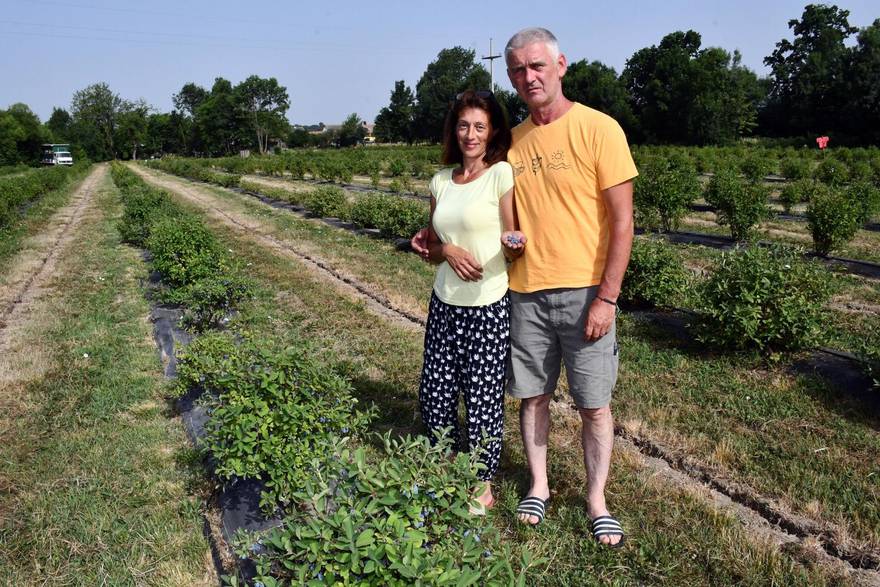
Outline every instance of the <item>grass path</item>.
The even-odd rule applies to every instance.
[[[120,213],[118,194],[103,165],[93,170],[91,192],[82,203],[81,219],[62,246],[50,274],[43,276],[39,294],[28,300],[13,328],[6,328],[5,368],[0,384],[0,581],[8,585],[209,585],[218,583],[204,535],[200,501],[192,496],[202,482],[198,462],[187,444],[179,422],[169,416],[142,285],[147,271],[137,251],[120,245],[114,222]]]
[[[556,401],[551,470],[555,491],[550,517],[541,529],[519,528],[511,511],[525,486],[523,455],[517,440],[515,406],[508,404],[505,453],[499,490],[501,499],[493,518],[512,545],[546,557],[550,562],[539,580],[541,584],[661,583],[672,584],[817,584],[849,581],[838,576],[840,567],[802,568],[755,527],[746,526],[708,498],[704,489],[672,483],[622,442],[616,449],[609,501],[630,531],[630,543],[619,557],[595,546],[589,538],[583,498],[583,474],[576,431],[568,404]],[[421,357],[421,335],[378,319],[359,299],[337,294],[300,264],[263,246],[255,235],[271,234],[280,240],[312,248],[344,270],[375,277],[376,287],[388,288],[383,270],[387,245],[280,212],[227,191],[204,187],[153,172],[143,172],[147,177],[205,213],[211,226],[246,264],[267,292],[244,312],[250,328],[280,336],[312,341],[326,359],[351,376],[362,398],[376,403],[382,415],[379,424],[404,432],[420,430],[415,397]],[[631,382],[618,393],[617,408],[621,422],[672,440],[678,448],[708,460],[715,448],[712,435],[749,438],[753,431],[735,426],[737,412],[710,410],[718,394],[689,404],[705,390],[730,391],[723,381],[739,382],[755,365],[742,366],[724,358],[701,363],[692,350],[667,343],[644,324],[623,317],[621,338],[628,367],[622,378]],[[805,417],[829,418],[849,429],[840,437],[841,447],[862,436],[867,450],[877,438],[869,422],[851,423],[811,399]],[[412,255],[397,254],[399,294],[414,297],[420,288],[426,298],[431,278],[417,261],[410,269]],[[777,456],[761,467],[729,468],[728,473],[758,482],[766,478],[768,487],[790,464]],[[822,559],[814,541],[792,541],[784,550],[799,560]],[[790,394],[779,401],[801,400],[806,384],[780,370],[772,375],[785,377]],[[670,369],[680,364],[686,376],[703,382],[682,394]],[[755,443],[770,443],[777,452],[799,449],[805,438],[796,438],[792,448],[768,435]],[[661,404],[665,393],[668,409],[655,421],[655,399]],[[866,531],[873,534],[870,505],[866,507]],[[689,408],[678,421],[674,417],[678,403]],[[702,419],[703,427],[691,437],[685,432]],[[638,377],[647,366],[655,370],[651,377]],[[762,374],[746,387],[758,387]]]

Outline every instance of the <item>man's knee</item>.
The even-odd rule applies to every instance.
[[[521,399],[521,409],[528,412],[547,410],[553,395],[548,393],[528,398]]]
[[[607,421],[611,418],[611,409],[610,405],[597,408],[577,408],[583,422],[586,424],[599,423]]]

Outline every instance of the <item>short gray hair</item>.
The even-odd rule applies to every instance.
[[[545,28],[537,27],[532,27],[521,30],[513,35],[508,42],[505,48],[505,62],[513,50],[519,49],[527,45],[538,42],[543,42],[549,51],[553,60],[557,59],[560,53],[558,42],[554,34]]]

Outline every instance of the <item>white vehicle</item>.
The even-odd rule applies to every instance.
[[[73,158],[70,152],[70,144],[43,144],[42,149],[41,162],[45,165],[73,165]]]

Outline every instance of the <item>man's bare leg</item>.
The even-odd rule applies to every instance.
[[[547,472],[547,451],[549,432],[549,407],[552,394],[546,394],[539,396],[522,400],[520,407],[520,426],[523,443],[531,477],[531,486],[527,496],[534,496],[546,500],[550,496]],[[519,520],[534,525],[540,521],[536,516],[524,514],[519,514]]]
[[[605,500],[605,488],[609,471],[614,439],[613,419],[610,406],[596,409],[579,409],[582,421],[582,441],[585,466],[588,484],[588,511],[591,519],[604,515],[609,515]],[[620,541],[620,536],[603,536],[599,539],[605,544],[614,545]]]

